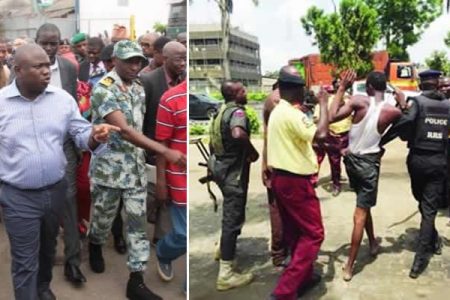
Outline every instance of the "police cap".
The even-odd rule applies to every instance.
[[[280,82],[284,83],[297,84],[303,86],[305,85],[305,81],[304,80],[298,73],[296,74],[291,73],[286,70],[284,66],[279,72],[278,83]]]
[[[438,79],[442,74],[442,72],[441,71],[433,70],[427,70],[420,73],[419,72],[419,76],[422,81],[425,80],[434,79]]]

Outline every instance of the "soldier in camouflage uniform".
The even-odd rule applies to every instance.
[[[113,57],[115,68],[104,77],[95,88],[91,97],[93,120],[94,124],[109,123],[121,128],[121,132],[111,136],[107,151],[97,156],[93,156],[90,167],[91,189],[94,210],[89,237],[90,268],[97,273],[103,273],[105,267],[101,247],[106,241],[121,198],[123,199],[127,217],[127,244],[129,251],[127,266],[131,272],[127,287],[127,298],[132,299],[162,299],[147,288],[143,282],[142,272],[146,269],[150,251],[149,242],[146,235],[146,211],[147,179],[145,173],[144,149],[156,152],[163,155],[167,160],[180,165],[185,165],[186,157],[178,151],[174,151],[144,136],[141,131],[145,109],[144,104],[144,91],[137,76],[143,56],[140,47],[134,42],[126,40],[117,43],[114,48]]]
[[[223,208],[222,229],[220,245],[220,267],[216,285],[217,290],[225,290],[245,285],[251,282],[253,274],[240,274],[232,270],[232,262],[235,256],[237,238],[245,221],[245,210],[249,180],[250,164],[258,159],[258,153],[250,141],[250,122],[245,112],[246,96],[246,91],[242,83],[235,81],[225,81],[222,85],[221,90],[225,103],[211,124],[211,143],[212,161],[210,167],[214,179],[220,188],[223,195]]]

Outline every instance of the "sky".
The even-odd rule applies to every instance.
[[[298,58],[311,53],[318,53],[318,48],[312,45],[313,39],[305,34],[300,22],[300,18],[305,15],[309,7],[314,5],[328,12],[333,12],[334,8],[331,0],[260,0],[259,6],[255,7],[251,0],[234,0],[234,11],[231,17],[232,25],[258,37],[260,46],[262,69],[263,73],[267,71],[275,71],[287,63],[289,59]],[[450,59],[450,49],[446,48],[443,41],[446,34],[450,29],[450,15],[443,15],[434,21],[423,34],[420,41],[407,49],[413,62],[424,62],[425,58],[429,57],[433,50],[446,50]],[[213,0],[194,0],[189,9],[189,20],[191,24],[220,23],[220,12]]]

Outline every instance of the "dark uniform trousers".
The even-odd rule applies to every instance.
[[[422,216],[421,220],[417,253],[419,257],[425,257],[433,252],[433,246],[438,234],[435,228],[435,219],[438,207],[444,194],[443,189],[446,178],[447,164],[446,166],[447,158],[445,153],[438,153],[427,151],[420,151],[411,149],[407,159],[408,171],[410,175],[412,192],[415,198],[419,203],[419,210]]]
[[[77,152],[77,148],[71,139],[64,143],[64,151],[67,161],[65,177],[68,186],[65,197],[65,203],[63,223],[64,231],[64,246],[65,262],[78,266],[80,265],[80,240],[78,227],[77,206],[77,199],[76,172],[79,159]]]
[[[56,241],[59,225],[59,221],[62,217],[65,196],[67,185],[64,179],[58,183],[39,189],[19,189],[3,182],[0,186],[0,203],[3,209],[5,227],[10,241],[12,261],[11,270],[15,296],[15,300],[34,300],[38,299],[37,291],[47,289],[52,278],[52,268],[56,250]]]
[[[250,164],[248,163],[240,164],[239,162],[235,163],[229,167],[227,174],[223,182],[219,183],[219,186],[223,195],[223,206],[222,229],[220,245],[221,251],[221,259],[227,261],[233,260],[235,255],[237,237],[240,235],[242,227],[245,221],[245,212],[249,179]]]

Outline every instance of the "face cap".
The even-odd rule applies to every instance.
[[[143,55],[142,50],[139,45],[135,42],[128,40],[121,40],[114,45],[113,57],[115,57],[121,60],[126,60],[133,57],[139,57],[145,59],[147,58]]]

